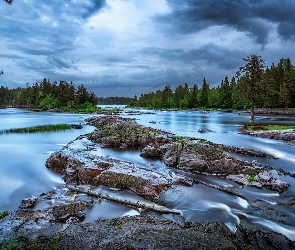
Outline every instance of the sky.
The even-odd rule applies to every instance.
[[[78,85],[83,84],[89,91],[93,91],[98,97],[117,96],[130,97],[162,89],[169,84],[173,89],[187,82],[192,87],[194,83],[201,87],[204,76],[211,87],[218,86],[225,77],[233,77],[239,68],[245,64],[243,58],[255,54],[261,56],[267,66],[278,63],[281,58],[290,58],[294,65],[295,59],[295,7],[294,0],[14,0],[12,6],[0,0],[0,69],[5,72],[0,77],[0,85],[10,88],[25,87],[27,83],[32,84],[47,78],[50,82],[64,80]]]

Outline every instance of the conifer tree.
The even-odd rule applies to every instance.
[[[245,93],[247,98],[250,102],[251,117],[250,120],[251,123],[254,123],[254,114],[255,98],[262,95],[261,89],[259,85],[261,82],[263,78],[264,70],[264,66],[265,68],[264,62],[261,58],[261,57],[254,54],[242,59],[245,61],[245,65],[239,69],[237,73],[237,77],[243,76],[245,85],[244,93]]]

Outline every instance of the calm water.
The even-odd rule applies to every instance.
[[[268,228],[284,234],[289,238],[295,241],[295,208],[283,205],[294,200],[295,188],[294,178],[282,177],[292,185],[285,194],[280,195],[276,192],[263,189],[259,190],[250,187],[242,188],[236,183],[215,177],[200,175],[189,175],[193,178],[201,179],[209,183],[232,188],[242,193],[245,199],[226,194],[202,185],[195,185],[191,187],[182,187],[165,193],[161,199],[162,205],[182,211],[183,216],[166,216],[175,219],[195,220],[199,221],[208,220],[225,222],[233,231],[236,224],[246,222],[258,227]],[[45,168],[45,162],[51,153],[58,150],[79,135],[92,131],[94,127],[84,125],[82,130],[74,130],[63,132],[49,133],[0,135],[0,167],[1,171],[0,180],[0,210],[7,210],[11,211],[17,209],[21,199],[33,196],[38,196],[43,192],[47,192],[53,188],[62,186],[63,182],[61,176]],[[181,135],[207,139],[214,142],[247,147],[259,149],[278,156],[279,160],[263,159],[258,159],[261,163],[289,171],[295,171],[295,160],[294,155],[295,147],[286,143],[267,139],[262,139],[239,134],[240,126],[249,122],[249,115],[239,115],[231,113],[213,112],[206,114],[194,111],[162,112],[158,111],[154,114],[130,115],[123,116],[137,118],[138,122],[147,126],[155,127]],[[38,112],[38,113],[16,109],[0,109],[0,130],[4,129],[36,125],[66,123],[84,124],[84,119],[91,115]],[[140,157],[138,151],[128,151],[104,149],[100,149],[93,154],[104,155],[135,162],[160,171],[171,172],[177,172],[177,170],[168,168],[159,161],[153,161]],[[106,217],[110,218],[128,215],[139,214],[137,210],[109,202],[100,202],[88,211],[87,221]],[[287,225],[275,222],[254,213],[248,202],[258,199],[279,206],[287,215]],[[295,116],[279,116],[263,115],[256,118],[259,123],[295,125]],[[98,187],[99,190],[120,198],[146,202],[142,198],[127,190],[115,190],[102,187]],[[214,133],[199,133],[198,128],[207,128],[214,131]],[[247,160],[253,160],[252,156],[243,158]],[[39,204],[37,208],[44,206]]]

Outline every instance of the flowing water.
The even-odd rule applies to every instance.
[[[175,169],[166,167],[161,161],[142,158],[137,150],[120,150],[100,149],[92,153],[130,161],[161,171],[183,174],[206,182],[235,190],[242,194],[243,198],[238,197],[224,193],[200,184],[189,187],[179,187],[165,193],[161,199],[162,205],[182,211],[182,216],[164,215],[172,219],[183,219],[189,221],[221,221],[234,231],[236,225],[246,223],[259,228],[266,228],[283,234],[295,241],[295,210],[294,205],[295,179],[290,177],[278,177],[292,185],[283,195],[269,190],[241,186],[231,181],[214,176],[200,175],[192,175],[180,172]],[[12,211],[17,209],[22,199],[33,196],[37,196],[54,188],[62,186],[63,182],[61,176],[47,169],[45,165],[46,160],[52,152],[56,151],[79,135],[93,131],[93,127],[84,125],[82,130],[76,130],[30,134],[0,134],[0,210]],[[239,134],[240,126],[249,122],[249,116],[215,111],[204,113],[196,111],[179,111],[167,112],[155,111],[155,114],[143,114],[136,116],[128,114],[122,116],[136,118],[140,124],[169,131],[181,136],[189,136],[206,139],[217,143],[254,148],[278,156],[280,159],[255,159],[264,164],[290,172],[295,171],[295,146],[284,142],[260,138]],[[74,124],[84,123],[85,118],[91,116],[86,114],[74,114],[39,112],[34,112],[17,109],[0,109],[0,130],[5,129],[38,125],[63,123]],[[86,222],[100,218],[112,218],[127,215],[139,214],[138,210],[110,202],[101,201],[95,204],[87,213]],[[286,215],[280,223],[269,219],[262,214],[255,213],[248,203],[256,201],[263,201],[270,205],[274,204]],[[258,123],[295,125],[295,116],[271,115],[263,115],[255,117]],[[112,189],[100,186],[97,190],[119,198],[149,203],[129,190]],[[215,132],[209,133],[198,133],[199,128],[206,128]],[[47,204],[37,204],[36,210],[43,207]],[[254,157],[243,157],[244,160],[254,160]]]

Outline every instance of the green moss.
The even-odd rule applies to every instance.
[[[10,250],[15,249],[18,245],[17,240],[13,237],[15,236],[11,236],[9,237],[5,237],[0,243],[0,250]]]
[[[207,144],[205,140],[197,140],[198,143],[204,145],[206,145]]]
[[[0,244],[0,250],[15,249],[28,249],[37,250],[42,249],[55,250],[59,249],[59,240],[60,242],[58,235],[55,235],[51,238],[41,235],[40,235],[33,239],[29,239],[23,236],[21,236],[17,238],[12,235],[12,236],[4,238]]]
[[[218,147],[218,150],[222,153],[226,151],[221,147]]]
[[[55,124],[53,125],[42,125],[29,127],[23,128],[17,128],[4,130],[0,131],[0,134],[19,133],[29,133],[48,132],[53,132],[61,130],[66,130],[71,129],[71,126],[67,124]]]

